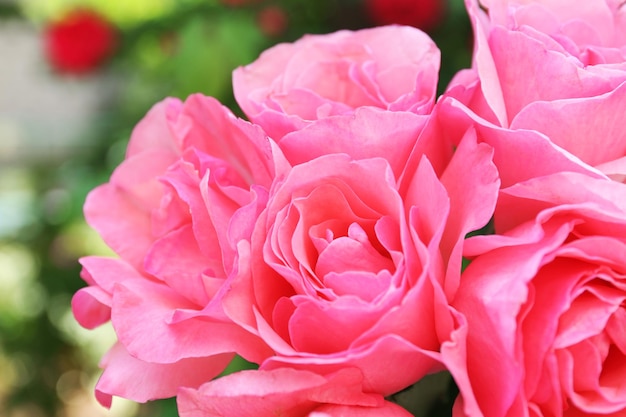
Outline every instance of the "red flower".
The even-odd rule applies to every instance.
[[[396,24],[413,26],[426,31],[434,28],[439,24],[443,17],[445,9],[445,0],[366,0],[366,9],[372,20],[375,24],[380,25]]]
[[[47,58],[51,66],[61,72],[78,74],[90,72],[100,66],[113,52],[116,42],[116,32],[114,27],[100,15],[93,11],[81,9],[72,11],[60,20],[52,23],[44,31],[44,45]]]
[[[261,31],[267,36],[272,37],[281,35],[286,29],[288,25],[288,18],[284,10],[278,6],[268,6],[260,11],[257,16],[257,22]]]

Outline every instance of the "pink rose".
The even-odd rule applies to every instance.
[[[357,31],[342,31],[326,35],[307,35],[292,44],[280,44],[266,51],[252,64],[237,69],[233,75],[234,92],[238,103],[251,121],[262,126],[273,139],[280,140],[286,133],[303,128],[312,121],[335,115],[348,114],[360,107],[371,106],[394,111],[409,111],[421,114],[428,114],[433,106],[436,92],[440,59],[440,51],[427,35],[415,28],[396,26],[389,26]]]
[[[474,27],[475,43],[473,68],[459,73],[446,92],[459,100],[478,116],[476,123],[486,126],[497,126],[514,131],[531,131],[549,140],[571,158],[577,158],[595,170],[620,181],[626,179],[626,131],[623,127],[622,115],[626,113],[626,8],[621,0],[589,0],[573,6],[570,0],[542,1],[502,0],[480,1],[488,13],[481,11],[477,1],[465,0]],[[540,164],[548,164],[555,158],[538,155],[536,159],[541,160]],[[508,175],[506,165],[500,165],[504,176]]]
[[[626,186],[619,183],[568,172],[530,180],[502,190],[495,215],[497,235],[473,237],[466,244],[465,255],[475,257],[464,273],[453,305],[459,312],[457,318],[462,325],[452,342],[442,348],[444,361],[451,370],[460,389],[461,396],[455,408],[455,416],[565,416],[598,415],[623,416],[626,412],[626,233]]]
[[[340,416],[363,417],[411,417],[410,413],[398,406],[387,401],[379,394],[366,394],[361,391],[362,375],[355,369],[343,369],[325,377],[306,371],[301,371],[285,368],[268,371],[244,371],[229,375],[205,384],[198,389],[182,389],[178,397],[179,412],[181,417],[211,417],[215,416],[262,417],[284,416],[295,417],[336,417]]]
[[[110,181],[90,192],[85,205],[85,215],[88,223],[98,231],[108,245],[119,255],[119,259],[95,257],[82,258],[83,277],[89,285],[76,293],[72,302],[75,317],[84,327],[93,328],[111,319],[119,341],[103,361],[104,373],[95,389],[102,404],[110,405],[112,394],[140,401],[175,395],[180,386],[197,387],[219,374],[229,362],[235,351],[251,360],[260,360],[270,352],[250,334],[232,323],[224,314],[221,302],[238,262],[237,241],[250,238],[255,220],[265,204],[275,171],[270,142],[261,129],[236,118],[214,99],[194,95],[184,103],[174,99],[168,99],[154,107],[133,131],[125,161],[115,170]]]
[[[499,185],[489,146],[476,144],[476,136],[468,132],[456,150],[439,135],[435,118],[422,132],[401,169],[394,169],[390,160],[373,156],[360,158],[344,153],[322,155],[295,166],[272,187],[267,206],[258,219],[247,253],[244,249],[248,242],[240,242],[241,258],[248,255],[247,270],[241,269],[223,303],[228,316],[260,337],[275,352],[261,363],[261,371],[287,367],[327,375],[345,368],[359,368],[364,376],[363,391],[390,395],[416,382],[428,372],[439,369],[439,345],[447,339],[452,328],[445,293],[455,289],[460,276],[462,243],[466,233],[482,227],[491,217]],[[371,138],[385,138],[389,131],[401,132],[393,119],[372,117],[369,109],[362,109],[354,120],[361,125],[338,123],[333,131],[333,137],[350,139],[366,130]],[[316,133],[321,121],[303,130],[301,134]],[[343,118],[330,118],[329,125]]]

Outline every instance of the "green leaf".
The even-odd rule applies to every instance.
[[[218,377],[226,376],[227,375],[244,370],[253,370],[258,369],[259,366],[255,363],[249,362],[240,356],[236,354],[235,356],[228,366],[226,368]]]
[[[231,73],[236,67],[250,62],[256,58],[262,46],[263,36],[259,33],[252,14],[248,12],[227,11],[210,16],[200,16],[191,20],[180,32],[178,50],[174,57],[175,95],[183,98],[190,94],[198,92],[221,99],[232,95]]]

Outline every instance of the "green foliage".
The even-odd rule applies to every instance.
[[[259,366],[257,364],[249,362],[240,356],[236,355],[227,367],[218,377],[222,377],[233,373],[245,370],[249,370],[258,369]]]
[[[230,97],[232,89],[231,76],[232,70],[238,66],[248,63],[254,60],[264,42],[261,34],[255,24],[253,13],[230,12],[212,16],[199,16],[192,19],[180,30],[177,51],[172,55],[173,77],[177,82],[173,89],[173,95],[184,97],[196,92],[201,92],[207,95],[217,97]]]

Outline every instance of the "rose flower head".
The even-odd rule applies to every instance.
[[[359,151],[325,154],[295,165],[272,187],[265,210],[260,214],[250,240],[241,244],[241,256],[249,256],[248,270],[241,269],[223,303],[227,315],[262,339],[274,352],[259,364],[261,370],[292,368],[324,375],[346,368],[357,368],[363,373],[363,391],[390,395],[416,382],[430,372],[440,370],[438,359],[440,343],[449,336],[452,326],[446,295],[455,291],[460,276],[462,243],[466,234],[483,226],[491,216],[499,185],[489,146],[476,144],[476,136],[469,131],[455,150],[440,134],[436,118],[424,128],[404,120],[397,130],[399,119],[377,109],[363,108],[350,117],[351,124],[338,117],[319,121],[291,135],[344,138],[355,146],[359,137],[386,143],[413,131],[414,142],[408,159],[397,170],[384,156],[362,155],[362,147],[352,146]]]
[[[468,108],[477,123],[494,129],[498,127],[517,132],[531,132],[555,145],[565,153],[617,181],[626,181],[626,131],[623,127],[622,115],[626,112],[626,6],[622,0],[590,0],[573,7],[571,1],[467,0],[466,3],[474,30],[475,45],[472,68],[460,72],[450,84],[447,95],[455,97]],[[509,170],[505,163],[500,165],[503,175],[508,175]],[[553,160],[546,157],[540,164],[549,164]],[[537,160],[543,158],[543,154],[537,151]]]
[[[626,185],[605,179],[572,172],[564,172],[528,180],[503,189],[495,214],[496,235],[471,237],[466,245],[465,254],[473,259],[464,273],[453,305],[464,318],[466,338],[458,350],[443,350],[461,391],[455,416],[549,415],[553,416],[588,415],[622,416],[626,411],[626,202]]]
[[[110,405],[112,395],[143,401],[175,395],[180,387],[197,387],[218,375],[229,363],[235,352],[252,361],[260,361],[271,352],[250,333],[232,323],[223,312],[222,300],[240,260],[237,248],[238,241],[250,238],[255,221],[265,204],[275,171],[272,145],[261,129],[237,118],[215,100],[194,94],[183,103],[176,99],[168,99],[154,106],[133,131],[125,159],[112,175],[109,182],[96,188],[88,195],[84,210],[87,221],[119,256],[118,258],[88,257],[81,259],[83,269],[82,276],[89,285],[76,293],[72,301],[74,315],[81,325],[91,329],[111,319],[118,341],[103,360],[104,372],[96,387],[98,398],[104,405]]]
[[[397,111],[408,111],[427,115],[432,109],[435,98],[440,60],[440,52],[432,40],[424,33],[412,27],[389,26],[355,31],[341,31],[324,35],[306,35],[294,43],[283,43],[266,50],[255,62],[237,69],[233,75],[234,94],[239,105],[251,121],[261,126],[274,140],[279,141],[285,134],[302,128],[314,121],[332,116],[350,114],[357,108],[366,106]]]

